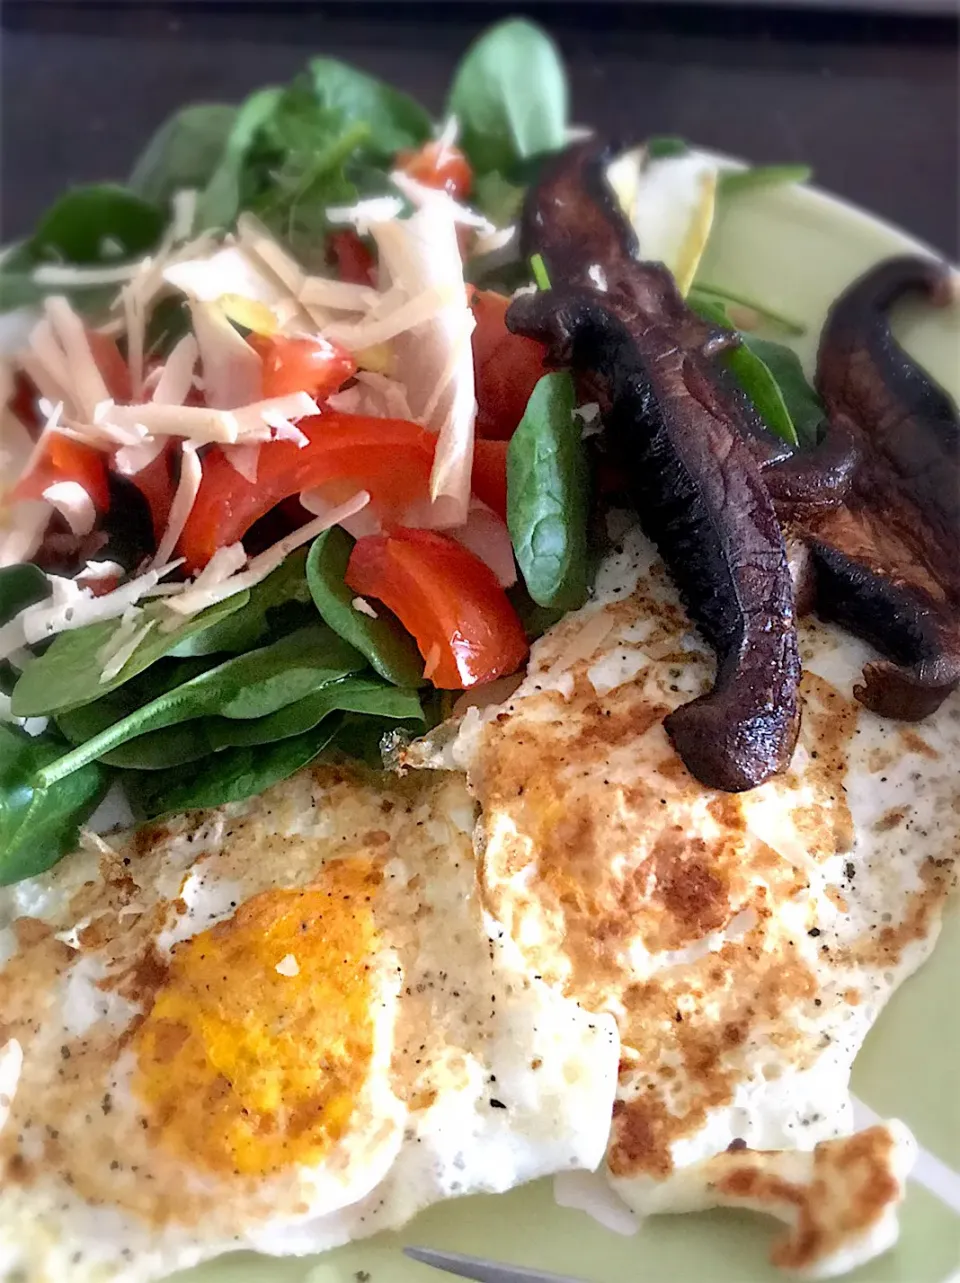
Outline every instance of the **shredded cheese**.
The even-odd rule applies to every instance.
[[[357,513],[369,503],[370,497],[367,491],[359,491],[343,504],[291,533],[251,560],[246,569],[215,585],[201,586],[199,581],[165,604],[177,615],[191,615],[248,588],[252,588],[266,577],[296,548],[314,539],[317,535]]]
[[[93,530],[96,520],[96,508],[88,492],[79,482],[68,480],[54,483],[44,489],[42,496],[66,521],[73,535],[80,537],[87,535]]]
[[[420,182],[401,170],[395,170],[390,175],[390,180],[415,207],[422,208],[432,203],[445,205],[451,218],[459,225],[473,228],[489,236],[497,231],[495,224],[479,212],[458,201],[443,189],[430,187]]]
[[[199,490],[202,478],[202,468],[196,446],[186,440],[182,445],[180,475],[177,488],[170,509],[167,524],[151,565],[162,565],[170,558],[183,531]]]
[[[436,319],[455,298],[455,289],[431,286],[403,302],[384,315],[351,323],[328,324],[326,331],[327,337],[354,352],[380,344]]]
[[[165,438],[146,437],[136,445],[121,446],[114,455],[114,462],[118,472],[127,477],[135,476],[155,461],[165,447]]]
[[[177,342],[163,366],[151,398],[155,404],[182,405],[192,389],[195,369],[199,354],[199,346],[195,337],[188,333]]]
[[[362,199],[353,205],[327,207],[326,214],[328,221],[335,224],[352,224],[360,234],[366,234],[375,224],[387,222],[398,217],[403,209],[403,201],[398,197],[386,195]]]
[[[34,281],[40,286],[54,288],[92,287],[122,284],[130,280],[137,272],[139,265],[139,261],[117,264],[111,267],[95,266],[84,266],[65,264],[43,264],[34,268],[31,274]]]
[[[334,311],[367,312],[378,304],[380,296],[376,290],[368,286],[316,276],[307,276],[299,293],[299,301],[307,306],[318,305]]]
[[[377,612],[364,597],[356,596],[351,601],[352,608],[359,613],[363,614],[370,618],[375,619],[379,618]]]
[[[190,305],[191,316],[202,367],[206,401],[208,405],[220,409],[231,409],[258,401],[262,396],[262,362],[256,351],[247,343],[219,309],[211,304],[195,302]]]
[[[59,343],[65,359],[69,387],[74,402],[83,416],[90,419],[97,404],[109,399],[109,392],[92,353],[83,322],[67,300],[61,296],[51,296],[45,302],[46,316],[54,336]]]

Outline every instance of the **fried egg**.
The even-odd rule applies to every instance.
[[[238,1247],[277,1255],[313,1252],[399,1224],[432,1201],[470,1192],[497,1191],[563,1168],[597,1167],[606,1146],[617,1075],[618,1039],[612,1015],[595,1016],[528,971],[479,904],[471,836],[476,810],[461,777],[427,773],[400,779],[325,764],[247,803],[155,825],[119,840],[94,840],[50,874],[8,889],[0,908],[0,1276],[39,1280],[152,1279]]]
[[[777,1263],[811,1273],[835,1273],[890,1246],[913,1141],[893,1123],[857,1146],[837,1141],[853,1129],[848,1081],[853,1058],[891,993],[922,962],[934,944],[960,841],[956,764],[960,748],[960,705],[955,698],[918,726],[880,720],[851,696],[868,651],[861,643],[814,620],[801,624],[803,731],[789,772],[750,792],[733,796],[705,788],[687,772],[662,729],[665,714],[711,686],[713,660],[690,626],[664,568],[646,539],[631,529],[600,571],[594,602],[561,622],[534,647],[527,676],[505,705],[465,714],[457,738],[410,751],[409,762],[455,761],[465,768],[481,811],[477,832],[483,906],[505,929],[517,962],[590,1011],[615,1016],[622,1040],[619,1083],[604,1171],[611,1186],[638,1215],[737,1202],[781,1214],[794,1228],[773,1250]]]

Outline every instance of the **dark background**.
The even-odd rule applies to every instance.
[[[548,26],[566,54],[572,85],[574,119],[626,137],[668,132],[757,161],[807,161],[815,167],[817,182],[897,223],[956,259],[960,240],[957,161],[960,142],[957,23],[955,19],[675,5],[609,4],[588,0],[573,4],[365,4],[211,4],[73,3],[7,0],[2,9],[0,176],[0,234],[5,241],[26,233],[41,210],[68,183],[124,177],[149,132],[176,106],[193,99],[234,101],[260,83],[288,79],[314,51],[340,57],[394,82],[439,114],[452,69],[465,44],[486,24],[511,11],[527,12]]]

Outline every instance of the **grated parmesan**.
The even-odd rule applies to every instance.
[[[64,518],[74,536],[81,537],[87,535],[93,530],[96,520],[96,509],[92,499],[87,491],[78,481],[69,481],[54,482],[43,490],[42,497],[48,503]]]
[[[195,445],[184,440],[181,450],[181,465],[179,481],[170,509],[167,524],[151,565],[163,565],[172,554],[187,522],[200,487],[202,476],[202,466]]]

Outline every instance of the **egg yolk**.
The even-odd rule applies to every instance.
[[[176,946],[167,980],[135,1037],[135,1089],[146,1107],[148,1127],[156,1129],[166,1147],[213,1171],[260,1175],[294,1164],[316,1164],[348,1129],[374,1055],[374,1009],[380,1000],[371,965],[379,944],[369,902],[381,876],[370,861],[342,860],[326,865],[319,880],[303,890],[271,889],[247,901],[233,917]]]

